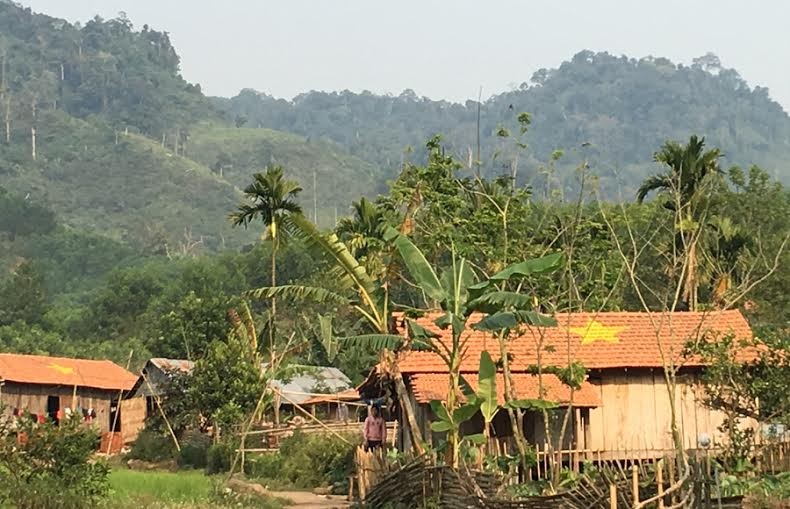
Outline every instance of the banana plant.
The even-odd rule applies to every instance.
[[[415,453],[424,453],[423,438],[402,377],[393,356],[387,353],[405,347],[405,340],[403,336],[391,333],[389,326],[392,309],[386,282],[372,277],[341,240],[333,233],[324,234],[303,215],[287,216],[287,227],[311,249],[330,264],[331,275],[339,284],[339,290],[335,291],[320,287],[300,285],[284,285],[260,288],[246,292],[249,297],[261,299],[280,298],[293,301],[309,300],[317,303],[354,309],[371,333],[345,338],[331,338],[331,321],[327,318],[321,319],[322,341],[327,349],[334,352],[337,348],[364,345],[381,351],[380,369],[393,380],[397,396],[411,435]],[[418,348],[424,346],[417,340],[411,347]]]

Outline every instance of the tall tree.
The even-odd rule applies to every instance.
[[[692,311],[696,309],[698,301],[698,246],[705,222],[710,200],[721,172],[718,160],[723,156],[718,148],[705,150],[705,139],[693,135],[685,146],[673,141],[667,141],[661,149],[654,156],[654,160],[668,168],[665,173],[648,177],[639,188],[636,199],[641,203],[653,190],[665,196],[664,207],[674,212],[676,233],[674,249],[675,253],[685,253],[686,256],[675,258],[685,260],[681,269],[681,276],[684,280],[681,298],[685,308]]]
[[[257,218],[261,219],[265,226],[263,238],[271,240],[271,286],[276,286],[276,260],[278,248],[283,241],[286,230],[284,226],[287,219],[292,215],[302,216],[302,209],[295,199],[302,190],[298,183],[285,178],[283,168],[278,165],[266,167],[265,173],[257,173],[253,175],[253,181],[244,191],[245,195],[251,204],[244,203],[240,205],[235,213],[231,214],[231,220],[234,226],[242,225],[246,228],[253,221]],[[268,329],[270,354],[274,358],[274,321],[276,314],[276,299],[273,295],[271,299],[271,311]]]

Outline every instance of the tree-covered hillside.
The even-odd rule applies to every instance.
[[[213,250],[236,246],[256,238],[253,234],[231,229],[227,217],[252,173],[272,162],[287,165],[305,189],[312,190],[316,178],[318,214],[331,227],[337,207],[343,215],[352,199],[362,194],[373,195],[379,188],[374,165],[350,156],[339,146],[282,132],[242,129],[224,121],[197,86],[186,82],[179,73],[179,59],[166,33],[144,27],[137,31],[125,16],[109,20],[95,18],[83,26],[35,13],[12,2],[0,2],[0,184],[34,202],[53,209],[65,226],[112,238],[152,253],[169,253],[186,249]],[[302,196],[304,208],[313,210],[313,192]]]
[[[573,168],[580,157],[587,158],[611,195],[621,186],[629,198],[642,178],[656,168],[649,162],[653,152],[665,139],[683,140],[693,133],[704,135],[710,144],[725,148],[726,164],[757,164],[784,180],[790,179],[790,118],[778,103],[771,100],[765,87],[750,88],[735,70],[723,68],[715,55],[705,55],[689,66],[677,65],[666,59],[648,57],[639,59],[582,51],[556,69],[541,69],[516,90],[495,95],[481,104],[480,127],[483,165],[503,146],[498,133],[503,126],[513,134],[517,114],[529,111],[533,123],[527,138],[531,160],[520,166],[520,175],[527,179],[536,177],[541,164],[548,162],[556,149],[566,149],[564,168]],[[288,102],[246,89],[232,99],[215,99],[215,103],[231,117],[245,116],[251,125],[291,131],[315,138],[332,140],[361,158],[376,162],[392,176],[404,158],[424,160],[423,140],[439,132],[462,161],[477,157],[477,102],[458,104],[418,97],[409,89],[397,97],[345,91],[333,93],[309,92]],[[493,175],[511,171],[489,163],[486,171]]]

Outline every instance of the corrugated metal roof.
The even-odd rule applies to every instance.
[[[513,371],[525,371],[528,366],[537,364],[539,346],[541,350],[541,361],[544,366],[554,365],[563,366],[570,360],[581,362],[587,369],[630,368],[659,368],[663,366],[662,353],[676,363],[688,366],[702,366],[701,360],[693,357],[684,360],[683,352],[687,342],[699,339],[708,334],[734,334],[737,339],[751,339],[751,330],[743,315],[737,310],[723,311],[659,313],[619,312],[557,314],[558,327],[538,327],[524,326],[522,334],[508,341],[509,352],[512,356],[511,367]],[[469,320],[470,327],[465,334],[465,350],[461,365],[462,372],[477,372],[481,352],[488,351],[496,362],[499,358],[498,340],[490,334],[471,330],[471,325],[482,319],[481,315]],[[405,351],[398,362],[401,373],[447,373],[447,365],[437,354],[427,351]],[[439,315],[433,314],[419,318],[418,323],[440,335],[438,340],[448,345],[451,341],[450,330],[441,330],[433,322]],[[748,361],[758,355],[755,349],[741,349],[738,357]]]
[[[351,380],[337,368],[331,367],[309,366],[289,366],[294,372],[294,376],[281,380],[273,380],[270,385],[274,387],[284,396],[282,403],[287,404],[291,403],[301,404],[317,393],[336,393],[351,387]]]
[[[149,362],[161,370],[166,371],[178,370],[186,373],[190,372],[194,366],[194,362],[187,360],[160,358],[151,358]]]
[[[11,354],[5,353],[0,355],[0,379],[6,382],[12,382],[34,384],[74,386],[110,390],[130,390],[135,384],[137,377],[125,369],[108,360],[91,360],[31,355]]]

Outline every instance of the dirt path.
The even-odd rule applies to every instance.
[[[287,509],[344,509],[349,507],[349,503],[346,500],[345,496],[339,495],[317,495],[310,492],[294,491],[271,491],[272,495],[288,499],[293,502],[285,508]]]

